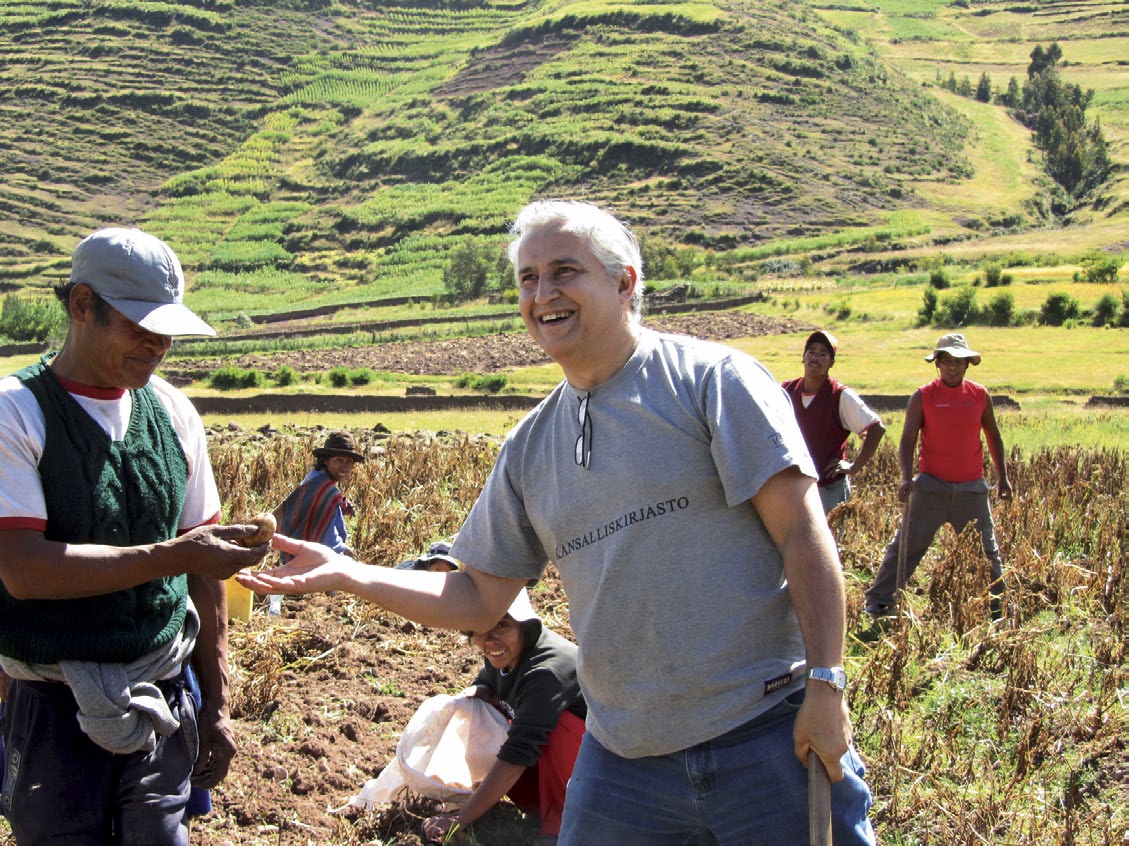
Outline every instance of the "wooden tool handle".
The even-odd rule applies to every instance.
[[[830,787],[829,777],[824,766],[815,751],[809,751],[808,763],[809,837],[811,846],[832,846]]]

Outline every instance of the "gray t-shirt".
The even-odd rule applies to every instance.
[[[665,754],[714,738],[757,716],[803,684],[804,646],[783,574],[781,556],[749,501],[767,479],[793,465],[814,479],[816,474],[788,399],[777,382],[755,359],[726,346],[640,329],[638,348],[620,372],[590,393],[591,459],[587,469],[575,463],[579,394],[563,382],[509,433],[491,476],[454,543],[451,553],[473,568],[508,578],[538,578],[549,559],[558,566],[569,601],[571,624],[579,645],[579,677],[589,707],[588,728],[605,747],[626,758]]]

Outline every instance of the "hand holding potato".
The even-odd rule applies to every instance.
[[[243,546],[252,547],[270,542],[276,530],[276,521],[274,515],[268,512],[260,512],[249,519],[247,523],[255,526],[256,530],[252,533],[238,540]]]

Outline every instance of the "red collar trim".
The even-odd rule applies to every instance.
[[[100,400],[110,400],[119,399],[126,394],[126,390],[121,388],[100,388],[86,385],[59,375],[55,374],[59,382],[69,393]]]

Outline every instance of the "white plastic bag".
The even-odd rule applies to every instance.
[[[457,696],[438,695],[424,701],[410,720],[399,740],[395,757],[376,778],[366,782],[361,791],[335,812],[354,807],[370,810],[377,805],[391,802],[402,788],[407,787],[415,793],[457,805],[465,801],[494,764],[498,751],[508,735],[509,722],[494,706],[464,693]]]

